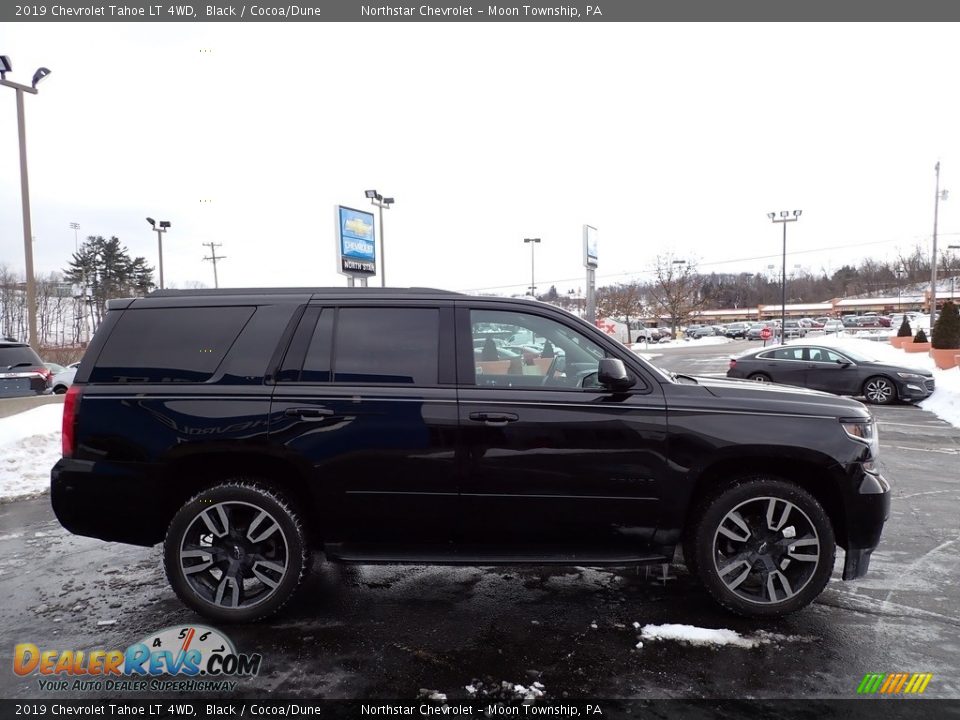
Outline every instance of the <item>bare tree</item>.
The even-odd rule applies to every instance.
[[[650,289],[650,296],[660,316],[668,318],[675,335],[679,326],[687,324],[688,320],[703,307],[705,298],[701,292],[703,278],[698,274],[695,261],[678,261],[671,255],[657,256],[655,270],[655,278]]]
[[[627,342],[632,343],[630,324],[631,318],[639,318],[643,311],[643,298],[644,294],[642,286],[636,282],[632,282],[602,287],[597,290],[596,301],[598,313],[604,317],[622,318],[627,326]]]

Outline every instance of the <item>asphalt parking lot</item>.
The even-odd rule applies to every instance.
[[[540,682],[545,698],[853,697],[865,672],[933,672],[925,696],[960,698],[960,431],[915,406],[874,409],[880,426],[883,472],[894,484],[892,515],[866,578],[852,583],[840,583],[841,552],[833,581],[814,605],[784,620],[756,623],[718,610],[681,567],[638,569],[381,566],[343,567],[319,562],[297,601],[269,623],[223,628],[241,651],[263,654],[261,675],[237,685],[236,697],[416,698],[426,691],[440,691],[452,699],[511,696],[512,687]],[[178,603],[162,574],[159,549],[114,545],[67,534],[54,519],[46,497],[0,505],[0,643],[6,653],[22,641],[59,649],[123,648],[159,628],[202,621]],[[753,647],[692,646],[674,641],[642,640],[634,625],[677,623],[731,629],[756,642]],[[743,349],[740,344],[650,350],[660,366],[686,373],[723,374],[728,356]],[[8,670],[0,672],[0,698],[40,697],[36,677],[20,678]]]

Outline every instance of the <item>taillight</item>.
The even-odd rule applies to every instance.
[[[44,367],[36,367],[34,368],[30,368],[25,372],[30,372],[40,374],[48,384],[52,380],[53,374],[48,368]]]
[[[65,396],[62,423],[62,453],[63,457],[68,458],[73,456],[75,449],[75,433],[76,423],[79,407],[81,391],[81,386],[76,385],[72,385],[68,390]]]

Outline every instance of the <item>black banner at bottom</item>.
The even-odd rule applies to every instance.
[[[585,718],[607,720],[611,718],[690,719],[694,720],[748,718],[752,720],[824,720],[831,717],[849,720],[928,720],[944,718],[960,718],[960,699],[864,699],[845,700],[648,700],[594,699],[590,700],[515,702],[473,700],[448,702],[393,700],[242,700],[220,701],[194,700],[124,700],[108,699],[86,700],[0,700],[0,719],[17,718],[141,718],[199,720],[234,718],[467,718],[483,719],[502,718]]]

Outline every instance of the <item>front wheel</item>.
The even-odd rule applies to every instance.
[[[760,382],[767,383],[772,382],[771,377],[764,373],[753,373],[748,376],[748,379],[756,382]]]
[[[864,384],[863,389],[863,394],[867,401],[873,404],[884,405],[890,404],[896,399],[897,393],[896,388],[890,379],[882,376],[877,376],[868,379]]]
[[[722,606],[738,614],[753,617],[779,617],[805,607],[821,593],[832,572],[836,549],[834,532],[826,512],[814,497],[793,483],[773,478],[755,477],[738,481],[704,500],[696,510],[685,548],[693,557],[692,567],[710,595]]]
[[[170,524],[164,543],[164,565],[169,582],[182,602],[205,617],[222,622],[248,622],[261,619],[279,610],[294,594],[308,568],[306,535],[298,513],[280,493],[254,481],[237,480],[215,486],[196,495],[181,507]]]

